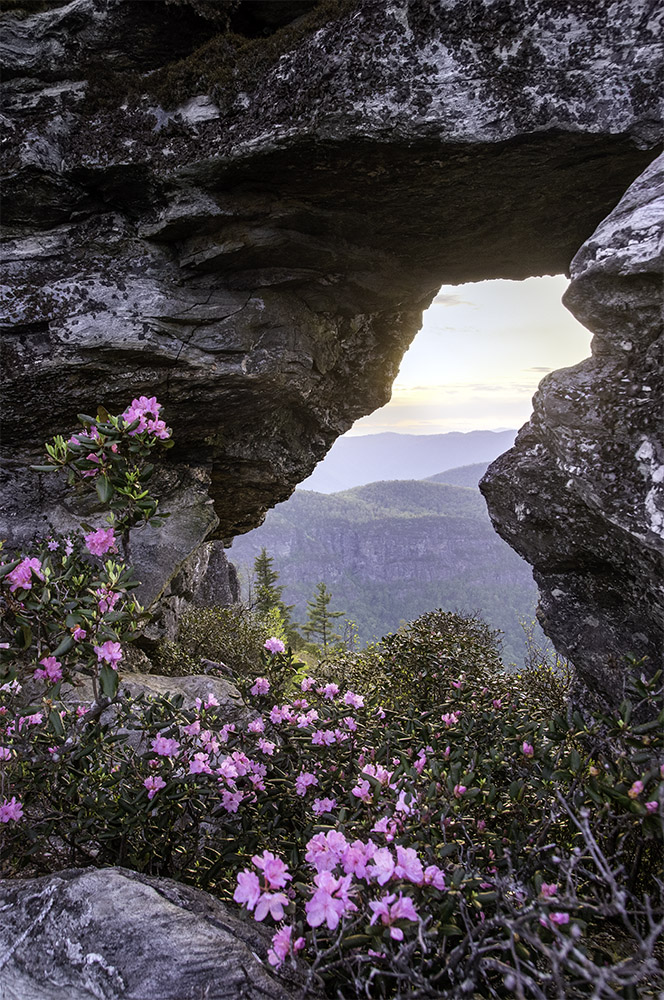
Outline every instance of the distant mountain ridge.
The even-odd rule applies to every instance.
[[[481,462],[450,469],[427,478],[427,481],[471,488],[476,488],[489,466],[490,462]]]
[[[313,490],[320,493],[335,493],[372,482],[394,480],[419,480],[439,474],[445,470],[477,463],[490,463],[513,445],[517,430],[493,431],[482,430],[428,435],[413,435],[388,432],[361,436],[339,438],[308,479],[299,484],[298,490]]]
[[[229,556],[245,580],[251,575],[253,562],[263,546],[274,559],[274,567],[279,573],[286,603],[295,605],[294,618],[302,623],[306,617],[306,604],[319,580],[325,582],[333,593],[332,610],[342,610],[358,624],[361,639],[366,642],[396,629],[401,623],[434,608],[480,614],[494,627],[505,631],[504,661],[522,663],[524,648],[520,619],[533,619],[537,593],[529,566],[494,532],[479,489],[424,480],[377,481],[330,495],[297,489],[290,499],[271,510],[262,526],[234,540]],[[468,477],[468,470],[455,469],[450,474]]]

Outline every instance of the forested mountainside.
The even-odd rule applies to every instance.
[[[294,605],[294,620],[305,621],[306,603],[318,582],[324,580],[333,594],[331,609],[345,611],[357,624],[361,641],[369,641],[397,628],[400,623],[435,608],[480,613],[492,626],[504,630],[503,659],[506,664],[523,662],[524,636],[519,620],[533,618],[537,595],[529,566],[495,533],[478,489],[422,480],[379,481],[332,495],[300,490],[268,513],[264,525],[235,540],[229,554],[246,586],[256,556],[263,546],[272,557],[284,588],[284,601]],[[463,470],[452,470],[451,475],[468,476]]]
[[[492,431],[487,429],[468,432],[450,432],[439,434],[405,434],[389,432],[339,438],[311,475],[298,487],[324,493],[337,492],[380,480],[423,479],[446,470],[470,463],[483,463],[487,464],[513,446],[516,430]],[[477,486],[476,482],[467,485]]]
[[[480,480],[485,473],[490,463],[488,462],[479,462],[472,464],[466,465],[456,468],[449,469],[443,472],[428,477],[428,481],[470,488],[477,487]]]

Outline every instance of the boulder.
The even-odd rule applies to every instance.
[[[291,1000],[302,993],[290,971],[282,981],[267,963],[270,932],[204,892],[166,879],[147,877],[122,868],[95,869],[71,869],[40,878],[0,881],[0,1000],[240,1000]]]

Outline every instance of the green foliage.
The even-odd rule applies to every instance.
[[[334,620],[344,616],[344,612],[330,611],[329,606],[332,596],[324,582],[320,582],[316,589],[313,599],[307,603],[307,620],[302,629],[307,638],[317,640],[321,646],[325,655],[329,647],[339,643],[341,637],[334,631]]]
[[[263,613],[238,605],[230,607],[189,608],[181,615],[176,642],[166,641],[161,644],[154,657],[154,668],[157,672],[168,675],[200,674],[202,659],[218,662],[229,668],[236,677],[254,678],[263,668],[264,651],[263,646],[267,636],[274,636],[287,643],[286,629],[278,609],[272,608]]]

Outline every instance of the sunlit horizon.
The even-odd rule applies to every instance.
[[[561,275],[515,281],[497,280],[453,286],[443,286],[424,316],[422,327],[402,361],[389,404],[356,422],[345,437],[390,432],[409,434],[433,434],[458,431],[519,429],[530,418],[533,395],[543,377],[549,372],[574,365],[590,355],[591,333],[575,320],[560,301],[569,281]]]

